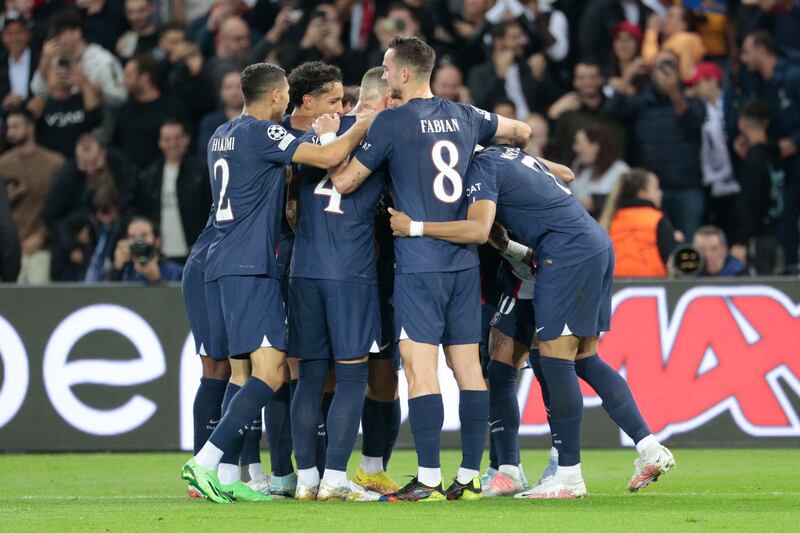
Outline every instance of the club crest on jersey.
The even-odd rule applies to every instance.
[[[267,130],[267,134],[269,138],[275,141],[278,141],[282,139],[286,136],[287,132],[285,128],[279,125],[270,125]]]

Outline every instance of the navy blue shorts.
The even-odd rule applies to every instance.
[[[533,301],[525,299],[518,299],[510,295],[502,295],[497,311],[491,319],[490,326],[523,345],[530,347],[532,343],[534,332],[534,314]]]
[[[481,339],[481,297],[479,268],[474,268],[453,272],[395,274],[394,304],[395,312],[395,340],[409,339],[421,343],[436,345],[454,345],[479,343]]]
[[[557,264],[540,264],[538,269],[533,303],[535,311],[536,329],[539,339],[545,341],[553,340],[563,335],[573,335],[584,338],[597,336],[600,332],[608,330],[610,326],[612,287],[612,279],[614,267],[614,250],[610,246],[607,250],[577,265],[563,267]]]
[[[220,351],[232,357],[248,355],[260,347],[272,347],[281,351],[286,351],[286,315],[279,280],[263,276],[224,276],[205,284],[211,335],[212,352]]]
[[[206,296],[205,291],[204,273],[192,267],[188,262],[184,268],[182,282],[182,291],[188,319],[195,344],[196,351],[198,355],[211,357],[218,360],[227,358],[227,354],[211,354],[211,348],[210,331]]]
[[[300,278],[289,278],[290,303],[289,324],[289,337],[290,353],[300,359],[326,359],[345,360],[363,357],[371,352],[379,353],[381,339],[379,302],[377,285],[344,281]]]

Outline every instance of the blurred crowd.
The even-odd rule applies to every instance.
[[[214,129],[241,111],[240,71],[251,62],[270,61],[290,70],[304,61],[322,60],[341,67],[346,85],[356,85],[367,68],[380,64],[389,41],[396,35],[420,36],[436,49],[438,59],[432,82],[434,94],[527,121],[535,132],[526,150],[573,167],[573,195],[608,229],[617,247],[618,275],[669,275],[669,256],[682,241],[702,254],[704,275],[794,274],[798,271],[800,173],[800,6],[793,0],[683,0],[437,0],[74,0],[6,0],[1,32],[0,87],[3,138],[0,175],[0,280],[26,283],[124,281],[159,282],[179,279],[180,265],[204,225],[211,202],[205,148]]]

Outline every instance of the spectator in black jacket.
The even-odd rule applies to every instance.
[[[777,245],[775,230],[775,222],[778,215],[777,201],[777,187],[774,187],[772,178],[781,163],[775,145],[768,142],[769,110],[764,104],[758,101],[754,101],[745,105],[739,113],[738,126],[741,136],[734,142],[734,148],[743,161],[737,172],[741,188],[739,198],[737,231],[730,254],[745,264],[750,264],[757,275],[769,275],[775,272],[775,253]]]
[[[31,46],[32,35],[30,22],[19,13],[12,11],[5,14],[2,31],[2,43],[5,50],[0,55],[0,100],[3,112],[8,112],[22,105],[31,96],[30,83],[38,65],[39,57],[39,51]]]
[[[649,83],[636,95],[629,97],[617,92],[606,102],[606,110],[623,121],[630,121],[636,146],[636,164],[652,171],[658,175],[664,192],[663,209],[666,215],[683,233],[688,241],[702,222],[704,211],[704,196],[701,184],[702,174],[700,160],[701,130],[705,117],[705,107],[698,99],[684,97],[678,71],[678,59],[672,51],[661,51],[658,56]]]
[[[189,136],[182,122],[168,120],[160,127],[159,144],[162,155],[140,177],[137,189],[136,202],[137,211],[153,221],[162,228],[162,253],[165,257],[183,261],[205,225],[212,199],[206,162],[192,154],[187,153],[190,142]]]
[[[112,143],[126,154],[139,169],[147,169],[159,156],[158,139],[160,127],[167,117],[175,117],[187,122],[187,116],[182,104],[171,96],[163,94],[160,88],[160,65],[151,55],[137,55],[125,65],[125,85],[129,93],[130,99],[120,109],[117,115]]]
[[[20,270],[21,260],[21,249],[16,227],[13,220],[11,211],[7,197],[5,187],[0,187],[0,281],[5,282],[16,282]]]
[[[207,146],[210,139],[214,132],[219,126],[228,121],[241,114],[243,106],[243,97],[241,89],[241,74],[237,72],[230,72],[224,77],[220,92],[221,108],[203,117],[198,128],[198,136],[196,146],[197,155],[205,162],[207,153]]]
[[[76,4],[83,16],[84,34],[88,42],[98,44],[109,51],[113,51],[119,37],[125,30],[127,24],[121,2],[110,0],[77,0]]]
[[[118,56],[126,60],[137,54],[148,53],[157,47],[159,38],[158,29],[155,24],[154,19],[156,8],[154,0],[125,0],[125,15],[131,29],[125,32],[117,41],[115,50]]]
[[[607,66],[611,57],[611,35],[618,24],[625,20],[638,26],[643,33],[652,10],[640,0],[591,0],[588,6],[582,11],[578,34],[578,45],[581,58],[589,58],[602,65]]]
[[[516,105],[518,119],[524,120],[532,113],[544,113],[547,108],[559,95],[558,87],[547,71],[547,62],[543,54],[539,53],[527,57],[527,49],[528,37],[520,23],[513,21],[499,24],[492,29],[492,48],[490,60],[472,69],[468,79],[468,86],[475,105],[490,110],[497,101],[510,100]]]

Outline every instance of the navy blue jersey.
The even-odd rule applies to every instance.
[[[414,99],[397,108],[385,110],[378,114],[355,155],[362,164],[374,171],[386,160],[395,197],[394,202],[398,210],[405,212],[412,220],[429,221],[451,221],[465,219],[467,206],[463,178],[476,145],[490,141],[495,135],[498,121],[495,115],[464,104],[460,104],[434,97],[429,99]],[[478,266],[477,248],[424,237],[418,238],[395,239],[395,248],[398,273],[451,272]]]
[[[336,191],[326,171],[300,164],[296,177],[298,186],[298,220],[290,276],[299,278],[324,279],[372,283],[376,283],[376,265],[374,228],[377,205],[385,186],[385,181],[382,173],[371,175],[364,184],[352,193],[343,196]],[[342,116],[338,135],[344,134],[355,122],[355,116]],[[310,135],[311,142],[318,142],[316,136]]]
[[[534,157],[516,148],[504,147],[491,147],[474,156],[467,175],[467,194],[472,202],[480,200],[491,200],[497,204],[496,219],[534,249],[539,263],[549,260],[563,266],[575,265],[598,254],[612,245],[606,232],[576,200],[564,182],[551,173],[547,167]]]
[[[275,278],[280,278],[275,255],[284,205],[285,179],[285,166],[289,164],[301,141],[276,122],[258,120],[252,116],[242,115],[220,126],[211,138],[208,145],[208,161],[215,211],[215,237],[209,247],[206,263],[206,280],[211,281],[226,275],[265,275]]]
[[[208,247],[213,240],[215,235],[214,223],[215,213],[215,208],[213,204],[206,225],[192,247],[186,262],[193,268],[201,272],[205,272],[205,266]]]

